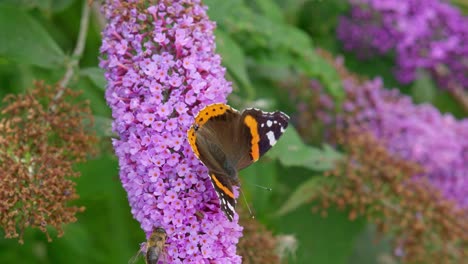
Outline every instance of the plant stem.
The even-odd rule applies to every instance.
[[[65,89],[74,73],[75,68],[77,67],[82,55],[84,50],[89,22],[90,14],[90,8],[88,2],[83,0],[82,16],[81,16],[79,33],[76,45],[71,58],[69,62],[66,66],[66,72],[63,78],[59,83],[59,89],[55,97],[54,96],[54,101],[58,100],[63,94]]]

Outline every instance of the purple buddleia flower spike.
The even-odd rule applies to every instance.
[[[455,7],[445,1],[435,0],[410,0],[406,1],[394,0],[350,0],[351,6],[351,11],[349,15],[341,18],[337,31],[338,37],[343,43],[345,49],[355,51],[359,57],[368,57],[385,54],[391,51],[395,52],[396,60],[396,76],[401,83],[408,83],[414,80],[419,69],[428,70],[443,89],[468,91],[468,19]]]
[[[442,113],[432,105],[427,104],[417,105],[412,102],[411,97],[402,94],[396,89],[391,90],[385,89],[380,78],[359,83],[351,79],[343,81],[343,85],[346,92],[347,98],[343,105],[344,114],[339,114],[333,122],[328,119],[321,119],[329,124],[333,124],[340,128],[352,126],[358,126],[361,130],[369,132],[382,142],[390,152],[406,160],[417,162],[423,167],[424,173],[414,176],[427,177],[429,181],[443,193],[445,197],[456,202],[460,208],[468,208],[468,119],[457,120],[451,115]],[[325,109],[334,110],[330,106],[322,103]],[[326,99],[329,95],[323,95]]]
[[[106,97],[114,118],[113,129],[119,136],[112,142],[119,160],[120,178],[127,193],[133,216],[141,225],[148,237],[156,227],[163,227],[167,233],[165,255],[169,263],[241,263],[241,258],[236,253],[236,245],[241,235],[242,228],[237,224],[238,216],[231,223],[219,208],[218,200],[207,173],[207,169],[197,160],[188,143],[186,133],[199,110],[211,103],[224,102],[231,91],[231,84],[224,79],[225,70],[221,65],[221,57],[216,54],[213,31],[216,25],[208,19],[205,6],[196,0],[172,1],[158,1],[153,5],[138,1],[109,1],[102,8],[108,22],[103,34],[101,67],[106,71],[107,86]]]

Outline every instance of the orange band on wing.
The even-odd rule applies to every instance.
[[[257,161],[259,158],[259,142],[260,140],[258,132],[258,124],[256,120],[251,116],[247,115],[244,120],[244,123],[249,127],[251,136],[252,136],[251,143],[251,154],[253,161]]]
[[[200,111],[197,115],[195,119],[195,123],[196,123],[200,126],[201,126],[207,122],[210,118],[218,116],[223,114],[230,108],[228,105],[221,103],[217,104],[213,104],[209,105]]]
[[[211,174],[211,177],[216,186],[220,189],[227,195],[231,198],[235,199],[233,192],[230,190],[219,181],[214,174]]]
[[[187,132],[188,140],[191,147],[196,156],[199,158],[200,155],[198,149],[196,145],[196,140],[195,131],[193,127],[191,127]]]

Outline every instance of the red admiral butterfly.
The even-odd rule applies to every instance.
[[[241,113],[225,104],[220,103],[210,105],[201,110],[196,117],[194,123],[188,131],[188,139],[194,153],[209,170],[209,174],[216,192],[220,201],[221,208],[224,212],[228,219],[232,221],[236,202],[232,186],[239,184],[238,171],[248,166],[259,159],[263,155],[274,145],[285,130],[288,125],[289,117],[285,114],[279,111],[273,112],[264,112],[260,110],[251,108],[245,110]]]

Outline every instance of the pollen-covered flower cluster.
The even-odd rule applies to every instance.
[[[59,237],[63,235],[63,225],[76,221],[75,213],[84,211],[84,207],[72,206],[68,203],[78,198],[72,177],[78,177],[79,173],[73,170],[73,165],[84,160],[86,156],[91,150],[96,138],[89,133],[89,127],[85,124],[84,119],[89,122],[91,118],[90,109],[87,103],[69,103],[77,95],[68,89],[64,90],[62,96],[57,96],[60,92],[57,86],[48,86],[38,81],[33,89],[22,95],[10,95],[5,98],[0,114],[0,227],[4,229],[6,238],[19,238],[19,242],[23,244],[23,234],[26,228],[36,228],[45,233],[50,241],[49,231],[48,227],[56,229]]]
[[[119,137],[113,143],[120,164],[120,178],[125,189],[132,209],[132,213],[148,236],[154,228],[161,226],[167,231],[166,258],[170,263],[240,263],[240,258],[236,253],[236,245],[241,235],[241,228],[237,223],[237,215],[233,222],[228,221],[220,209],[218,200],[204,166],[197,160],[186,139],[186,133],[199,110],[208,104],[226,101],[227,94],[231,92],[231,87],[224,77],[225,70],[221,65],[221,57],[214,52],[215,47],[213,31],[215,26],[206,16],[206,8],[197,0],[171,1],[157,1],[153,4],[144,4],[139,1],[109,1],[102,7],[108,22],[103,34],[103,42],[101,48],[102,58],[100,66],[106,70],[107,87],[106,98],[114,118],[113,128]]]
[[[356,51],[360,57],[367,57],[379,54],[385,54],[391,51],[396,53],[396,76],[403,84],[415,80],[417,69],[425,69],[432,73],[441,86],[450,90],[468,90],[468,19],[461,14],[459,10],[445,1],[435,0],[410,0],[406,1],[394,0],[350,0],[351,6],[351,11],[348,17],[342,17],[338,29],[338,37],[343,43],[345,49]]]

